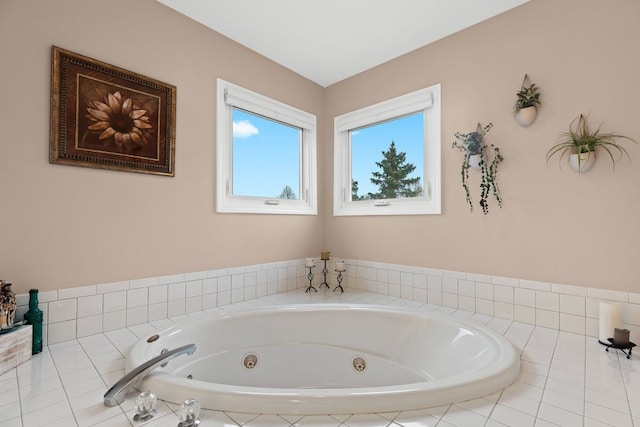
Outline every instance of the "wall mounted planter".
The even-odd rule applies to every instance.
[[[515,118],[518,124],[524,127],[526,127],[530,125],[534,122],[537,115],[537,107],[533,106],[523,108],[515,113]]]
[[[457,140],[453,142],[452,147],[460,150],[463,154],[463,161],[461,167],[461,171],[462,185],[465,192],[467,204],[472,212],[473,210],[473,203],[470,192],[469,183],[469,169],[475,169],[480,171],[481,178],[481,193],[479,202],[484,214],[488,214],[488,198],[490,194],[494,195],[499,207],[503,207],[497,180],[498,165],[502,162],[503,158],[498,147],[492,144],[485,144],[484,138],[487,132],[493,127],[492,122],[483,128],[479,122],[474,132],[464,133],[456,132],[455,136]]]
[[[617,140],[624,139],[636,143],[633,139],[623,135],[612,133],[602,132],[599,126],[595,131],[590,129],[587,123],[587,116],[581,114],[577,118],[572,121],[569,127],[569,131],[562,133],[561,141],[549,149],[546,156],[547,162],[557,154],[561,163],[564,156],[568,155],[571,168],[578,172],[586,172],[592,167],[598,150],[612,161],[612,170],[618,161],[623,157],[630,158],[626,148],[619,144]]]
[[[569,159],[569,163],[571,168],[575,171],[579,173],[586,172],[591,169],[595,161],[595,153],[591,152],[576,154],[578,153],[570,154]]]
[[[513,112],[517,122],[524,127],[531,125],[534,121],[537,115],[537,108],[541,103],[539,97],[540,97],[539,88],[533,83],[526,85],[529,78],[527,74],[525,74],[520,90],[516,93],[517,97],[517,100],[514,106]]]
[[[469,156],[469,167],[476,170],[480,170],[481,168],[482,154],[475,154]]]

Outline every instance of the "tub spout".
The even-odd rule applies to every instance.
[[[170,360],[182,354],[193,354],[196,349],[196,344],[188,344],[163,353],[141,364],[129,372],[112,386],[104,395],[104,405],[107,407],[112,407],[120,404],[124,401],[126,394],[154,369],[159,366],[165,364]]]

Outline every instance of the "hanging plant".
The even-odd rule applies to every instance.
[[[468,133],[455,132],[456,141],[453,142],[452,148],[458,148],[464,155],[461,172],[462,185],[466,195],[466,200],[472,212],[473,210],[473,203],[469,187],[469,168],[479,169],[481,174],[481,181],[480,185],[481,191],[480,199],[479,203],[482,208],[484,214],[488,214],[488,198],[492,192],[500,208],[502,207],[502,201],[497,181],[498,166],[503,160],[499,148],[491,144],[486,146],[484,137],[493,126],[491,122],[483,128],[479,122],[476,131]]]
[[[537,108],[541,103],[539,98],[540,98],[539,88],[533,83],[527,86],[526,84],[529,79],[528,75],[525,74],[520,90],[516,93],[517,97],[517,100],[514,106],[514,115],[518,123],[523,126],[528,126],[534,121],[537,115]]]
[[[597,149],[606,153],[612,162],[612,169],[615,170],[615,164],[624,156],[630,159],[628,151],[615,140],[620,139],[625,139],[636,143],[638,142],[626,136],[613,133],[607,133],[601,132],[600,127],[593,131],[589,129],[587,122],[587,116],[581,115],[573,120],[570,125],[568,132],[563,132],[561,142],[551,147],[547,153],[547,162],[556,154],[560,155],[559,162],[568,154],[570,165],[576,172],[585,172],[590,169],[595,159]]]

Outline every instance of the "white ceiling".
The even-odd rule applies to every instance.
[[[529,0],[156,0],[175,10],[325,87],[385,62],[527,2]]]

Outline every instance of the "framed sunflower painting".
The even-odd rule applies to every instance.
[[[175,160],[175,129],[176,87],[54,46],[52,46],[52,57],[50,163],[173,176]]]

